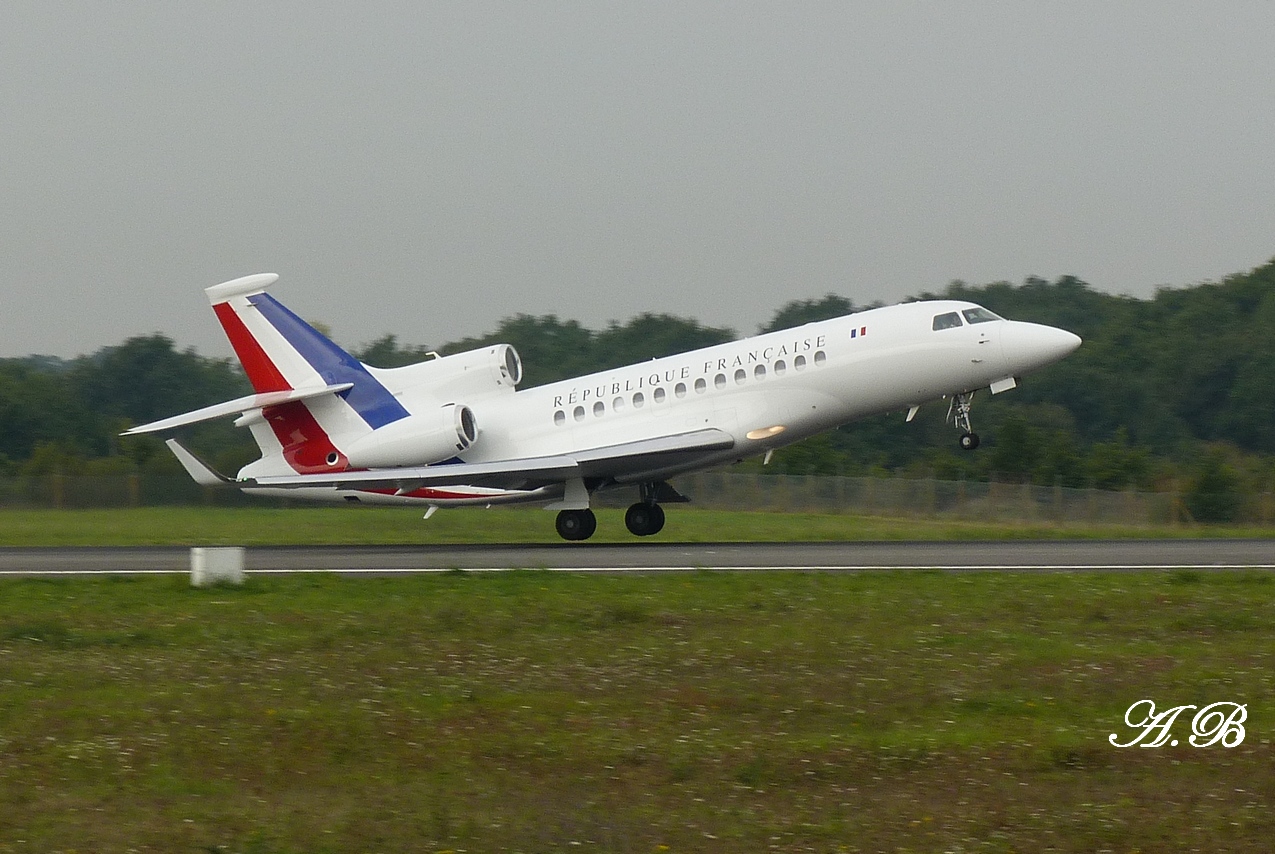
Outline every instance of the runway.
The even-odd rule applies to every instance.
[[[1275,569],[1275,540],[1127,540],[1121,541],[903,542],[750,544],[693,544],[638,542],[630,544],[588,544],[250,547],[245,552],[245,571],[259,574],[325,572],[355,575],[382,575],[460,570],[473,572],[530,569],[581,572],[663,572],[707,569],[738,571],[769,569],[803,571],[902,570],[999,571],[1113,571],[1147,569]],[[62,548],[0,548],[0,577],[173,574],[190,571],[190,553],[187,547],[142,547]]]

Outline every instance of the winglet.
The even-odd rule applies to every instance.
[[[193,479],[200,485],[209,487],[230,485],[236,482],[217,472],[184,447],[176,439],[168,439],[166,444]]]

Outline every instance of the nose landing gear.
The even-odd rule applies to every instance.
[[[980,441],[978,436],[971,428],[970,414],[974,392],[962,392],[953,396],[950,402],[947,416],[947,420],[958,429],[963,430],[958,442],[962,450],[971,451],[979,447]]]

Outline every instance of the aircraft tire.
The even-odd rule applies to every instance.
[[[629,507],[625,515],[625,524],[629,531],[637,536],[648,536],[658,533],[664,527],[665,517],[663,509],[657,504],[642,502],[638,502]]]
[[[971,451],[977,449],[980,444],[980,440],[977,434],[972,432],[968,432],[962,434],[959,440],[959,445],[962,450]]]
[[[579,541],[586,540],[596,532],[596,515],[589,509],[581,510],[561,510],[556,519],[556,530],[563,539],[570,541]]]

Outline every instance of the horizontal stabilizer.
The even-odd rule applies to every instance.
[[[174,439],[168,439],[166,444],[193,479],[202,486],[216,486],[231,485],[235,483],[233,480],[217,472]]]
[[[225,302],[235,297],[253,295],[260,293],[280,278],[276,273],[265,273],[246,276],[205,289],[206,294],[213,305]]]
[[[340,384],[254,394],[132,428],[122,434],[126,436],[170,430],[183,426],[281,404],[345,391],[353,387],[353,383]]]

